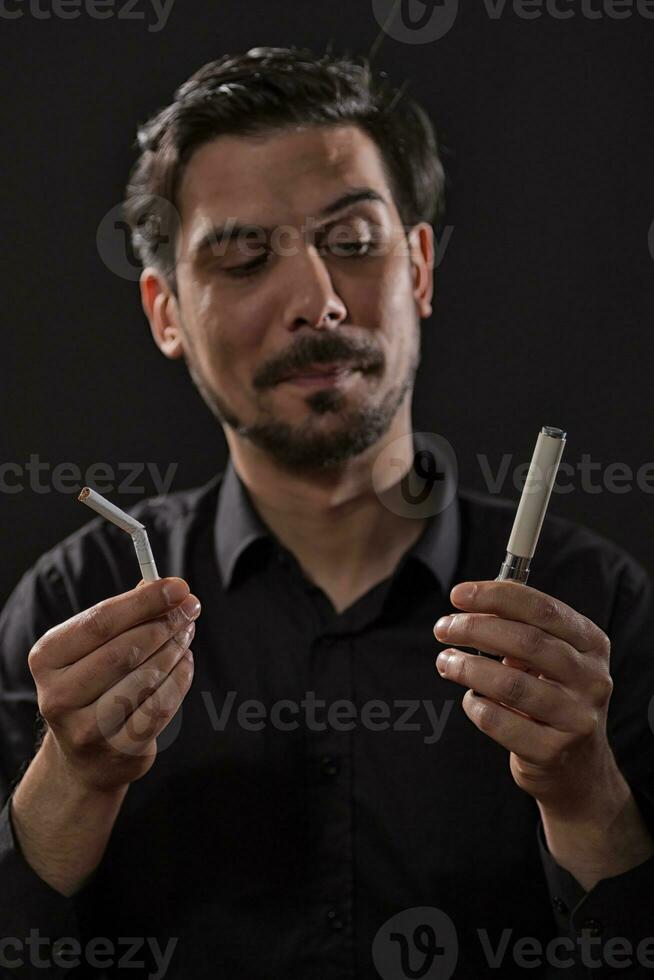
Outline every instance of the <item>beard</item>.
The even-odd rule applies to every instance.
[[[348,396],[337,388],[326,388],[308,395],[304,402],[310,413],[301,423],[293,424],[276,418],[264,418],[251,423],[244,422],[202,376],[193,350],[186,349],[185,358],[190,376],[206,404],[223,426],[227,425],[238,434],[271,456],[280,467],[295,473],[325,472],[335,470],[373,445],[387,432],[407,394],[412,391],[420,357],[420,331],[416,323],[415,340],[408,367],[402,380],[386,392],[379,404],[365,404],[352,408],[347,407]],[[330,414],[339,417],[339,423],[330,431],[316,429],[315,419]],[[379,372],[381,360],[374,362],[373,371]]]

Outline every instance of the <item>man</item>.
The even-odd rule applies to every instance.
[[[493,582],[514,515],[512,503],[453,488],[453,467],[439,437],[412,433],[411,397],[420,348],[420,320],[431,314],[434,248],[432,224],[442,210],[443,174],[428,117],[361,64],[293,49],[257,49],[207,65],[177,91],[175,101],[140,130],[141,153],[129,182],[126,210],[144,267],[140,294],[155,342],[166,358],[184,358],[196,387],[223,427],[231,456],[227,469],[203,487],[142,503],[131,511],[144,522],[165,581],[134,586],[134,557],[126,535],[97,518],[42,557],[17,586],[0,619],[3,802],[0,842],[2,956],[11,975],[114,976],[139,965],[143,976],[270,978],[460,977],[546,975],[610,976],[617,965],[635,976],[649,968],[654,850],[648,688],[654,678],[652,600],[645,571],[618,547],[562,519],[545,520],[532,586]],[[426,506],[420,493],[419,454],[434,463]],[[46,725],[33,760],[36,708]],[[457,650],[461,646],[494,654],[496,661]],[[466,615],[442,622],[453,607]]]

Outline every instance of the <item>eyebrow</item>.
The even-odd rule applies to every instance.
[[[193,248],[192,255],[194,259],[198,257],[209,248],[213,248],[219,243],[224,246],[241,235],[251,233],[255,229],[268,235],[272,234],[274,229],[251,224],[245,225],[229,221],[221,225],[214,226],[200,238],[198,242]],[[329,204],[318,214],[319,218],[328,217],[338,212],[362,202],[376,202],[387,206],[387,201],[380,193],[370,188],[356,188],[342,195],[334,201]]]

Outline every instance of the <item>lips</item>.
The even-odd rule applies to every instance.
[[[338,373],[354,369],[354,365],[340,362],[327,365],[309,365],[305,368],[284,377],[280,381],[285,381],[297,378],[315,378],[330,377]]]

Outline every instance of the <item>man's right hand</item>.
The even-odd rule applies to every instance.
[[[39,711],[49,726],[46,738],[54,740],[62,761],[72,777],[89,791],[109,792],[123,788],[144,775],[153,765],[157,750],[156,737],[174,716],[188,691],[193,677],[193,661],[190,647],[201,605],[181,578],[170,578],[139,584],[135,589],[102,601],[47,631],[29,652],[28,664],[37,688]]]

